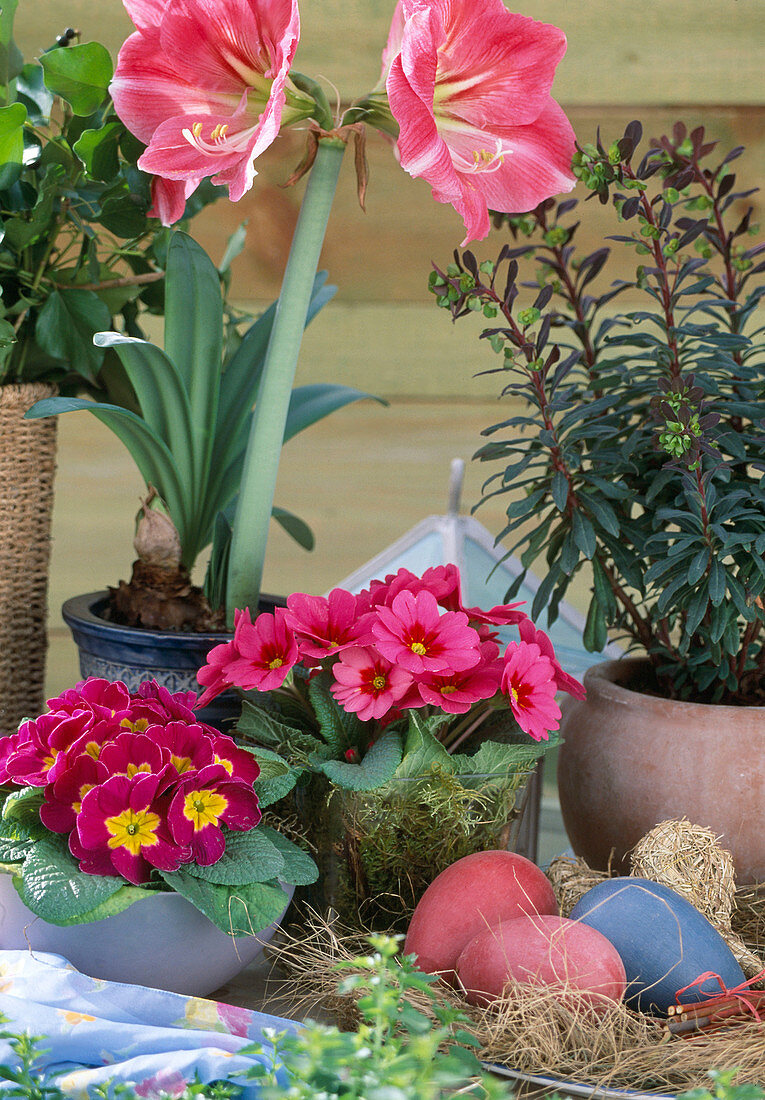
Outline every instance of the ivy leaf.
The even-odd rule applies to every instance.
[[[68,849],[65,837],[57,834],[48,834],[38,839],[24,861],[21,880],[14,880],[14,884],[24,904],[35,914],[51,924],[62,925],[77,923],[125,886],[123,877],[86,874],[80,871]]]
[[[86,129],[72,148],[85,166],[86,170],[91,177],[104,181],[112,180],[117,174],[119,169],[119,143],[123,128],[120,123],[112,122],[99,129]]]
[[[18,180],[22,168],[24,146],[23,133],[24,126],[27,116],[26,108],[21,103],[13,103],[8,106],[0,108],[0,190],[8,189]]]
[[[331,760],[323,762],[320,766],[321,770],[331,781],[344,789],[362,791],[375,789],[383,785],[394,776],[402,760],[403,753],[401,737],[394,729],[388,729],[369,749],[359,764],[353,764],[343,761]]]
[[[219,860],[208,866],[193,864],[185,865],[184,870],[189,874],[209,882],[232,886],[238,886],[281,878],[285,860],[270,839],[259,827],[245,831],[227,833],[225,851]]]
[[[161,872],[161,876],[166,883],[189,901],[220,929],[231,936],[256,935],[280,919],[288,904],[289,896],[277,884],[255,883],[238,886],[221,885],[198,878],[184,870],[173,872]]]
[[[93,383],[103,360],[104,350],[93,345],[93,333],[110,328],[111,318],[108,307],[91,291],[75,289],[62,292],[54,289],[48,297],[38,316],[35,331],[37,342],[43,351],[55,358],[73,364],[84,377]]]
[[[94,113],[104,102],[113,73],[112,61],[107,49],[97,41],[49,50],[41,56],[40,61],[43,68],[46,87],[69,103],[75,115],[88,116]]]

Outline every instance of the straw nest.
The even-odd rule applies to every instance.
[[[659,1094],[709,1086],[708,1069],[738,1067],[737,1082],[765,1085],[765,1026],[755,1021],[740,1023],[729,1029],[698,1034],[691,1040],[672,1037],[661,1020],[632,1012],[621,1003],[596,1016],[577,990],[512,983],[506,987],[504,999],[489,1010],[468,1005],[459,991],[443,984],[442,999],[465,1012],[481,1045],[481,1059],[527,1074],[544,1074],[601,1088],[638,1089]],[[632,873],[663,882],[689,897],[694,904],[703,903],[705,912],[732,944],[734,936],[750,956],[749,965],[763,968],[756,955],[765,945],[765,884],[735,890],[729,858],[712,834],[684,821],[658,825],[650,840],[636,847]],[[301,929],[283,932],[273,951],[277,965],[286,975],[296,1008],[308,1013],[318,1005],[343,1027],[354,1027],[359,1020],[353,993],[339,994],[337,965],[369,950],[363,935],[309,912]],[[581,859],[557,859],[549,870],[564,914],[570,912],[579,896],[608,875],[590,870]],[[410,990],[408,996],[419,1011],[429,1012],[427,999]]]

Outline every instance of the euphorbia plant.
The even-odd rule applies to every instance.
[[[194,717],[195,693],[171,693],[149,680],[132,693],[121,683],[89,678],[48,703],[48,712],[22,723],[17,734],[3,739],[0,760],[0,863],[29,909],[51,924],[66,925],[104,919],[155,891],[178,891],[226,933],[241,934],[261,930],[279,918],[289,900],[282,885],[313,882],[318,872],[309,857],[284,837],[261,823],[263,809],[275,796],[252,754]]]
[[[455,254],[455,263],[430,275],[436,300],[456,319],[481,310],[493,323],[480,334],[501,359],[502,396],[524,402],[483,433],[491,438],[476,457],[502,467],[485,482],[484,499],[514,493],[500,538],[517,537],[507,553],[521,548],[524,567],[541,560],[545,572],[532,613],[549,604],[552,619],[573,577],[589,563],[593,582],[584,640],[588,650],[600,651],[611,628],[647,652],[662,693],[707,702],[762,703],[765,697],[765,489],[763,485],[763,331],[756,313],[762,294],[763,249],[746,202],[751,190],[739,190],[733,168],[741,147],[721,156],[700,127],[689,134],[681,123],[639,155],[641,127],[633,121],[618,142],[581,146],[574,157],[574,171],[591,193],[615,208],[614,241],[637,258],[634,280],[607,282],[609,246],[580,257],[575,244],[574,200],[543,203],[528,216],[508,219],[515,244],[503,246],[496,262],[478,263],[472,253]],[[614,315],[615,298],[640,294],[645,304]],[[537,295],[519,309],[524,262]]]
[[[138,31],[124,45],[111,89],[118,114],[147,147],[139,165],[162,178],[163,220],[175,222],[186,200],[206,177],[227,186],[234,201],[253,184],[256,157],[277,137],[280,126],[301,123],[309,128],[309,151],[292,178],[310,174],[282,286],[245,459],[228,571],[227,608],[232,626],[234,609],[257,606],[280,450],[304,324],[342,158],[349,139],[354,138],[361,196],[366,185],[363,147],[365,122],[397,138],[400,161],[409,174],[429,180],[435,200],[452,204],[465,220],[467,239],[484,237],[489,229],[488,206],[507,211],[528,210],[545,197],[574,186],[569,164],[574,141],[570,125],[550,94],[553,72],[565,49],[565,37],[557,29],[508,12],[500,0],[400,0],[395,10],[379,83],[371,94],[334,116],[318,83],[290,69],[299,38],[298,0],[184,0],[160,0],[154,5],[124,0]]]

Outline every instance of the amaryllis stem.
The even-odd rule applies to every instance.
[[[345,146],[341,139],[327,138],[320,141],[315,161],[310,173],[283,280],[246,452],[234,525],[228,572],[226,606],[228,623],[232,627],[235,608],[250,607],[254,614],[257,608],[281,449],[294,378],[310,299]]]

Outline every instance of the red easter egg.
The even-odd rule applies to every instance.
[[[481,931],[465,946],[456,963],[457,975],[470,1003],[488,1005],[501,996],[508,980],[558,986],[587,994],[586,1003],[601,1010],[624,997],[626,986],[625,968],[617,950],[606,937],[583,923],[552,915],[531,915],[507,920]],[[572,1003],[581,1003],[579,996]]]
[[[506,850],[489,850],[468,855],[452,864],[439,874],[425,891],[415,909],[409,927],[404,949],[406,954],[416,954],[418,967],[423,971],[441,974],[447,981],[453,981],[456,961],[464,946],[481,931],[508,919],[526,914],[557,913],[557,904],[551,884],[540,868],[524,857]]]

